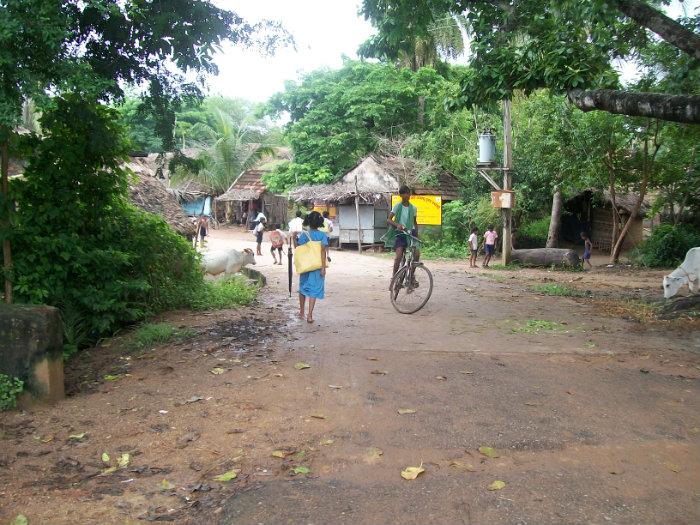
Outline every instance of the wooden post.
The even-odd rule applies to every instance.
[[[506,98],[503,102],[504,153],[503,154],[503,190],[507,191],[511,190],[512,183],[511,179],[512,159],[512,139],[511,116],[511,100]],[[512,244],[511,231],[512,233],[512,210],[509,208],[502,208],[503,229],[502,242],[502,256],[501,260],[503,265],[508,264],[511,258]]]
[[[0,168],[2,180],[2,198],[4,209],[0,211],[4,215],[2,218],[2,228],[6,230],[5,233],[6,238],[3,241],[3,266],[5,274],[5,303],[10,304],[13,302],[12,283],[10,276],[10,272],[12,265],[11,246],[9,238],[11,205],[9,201],[9,133],[2,137],[0,145]]]
[[[357,176],[355,176],[355,187],[356,191],[355,198],[355,204],[357,224],[357,228],[358,238],[357,242],[358,248],[358,252],[362,255],[362,233],[360,213],[359,202],[359,191],[358,187]]]

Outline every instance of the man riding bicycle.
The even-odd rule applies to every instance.
[[[399,193],[401,201],[394,206],[391,211],[387,222],[392,227],[388,233],[387,241],[394,236],[394,246],[396,253],[394,261],[392,277],[397,272],[404,255],[406,249],[409,245],[409,234],[417,237],[418,233],[417,228],[417,210],[416,206],[410,203],[411,190],[405,185],[400,188]],[[415,261],[419,260],[420,252],[416,247]]]

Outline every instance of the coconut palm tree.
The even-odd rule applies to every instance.
[[[202,150],[198,157],[201,168],[195,172],[184,169],[176,170],[174,177],[176,183],[190,180],[198,182],[210,189],[217,195],[226,191],[240,173],[252,167],[263,157],[274,155],[273,145],[267,141],[267,129],[263,122],[240,112],[227,104],[212,108],[206,122],[196,123],[188,132],[190,143]]]

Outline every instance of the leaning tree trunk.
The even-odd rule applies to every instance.
[[[543,267],[565,267],[576,268],[581,266],[581,260],[576,252],[570,249],[546,248],[538,249],[521,249],[512,251],[510,261],[524,266]]]
[[[550,224],[546,244],[546,248],[556,248],[558,244],[561,224],[561,215],[563,200],[563,195],[561,187],[558,185],[553,195]]]
[[[2,245],[3,255],[3,268],[5,276],[4,282],[5,296],[5,302],[10,305],[13,301],[13,295],[11,275],[12,262],[11,245],[9,236],[11,225],[10,219],[11,207],[9,193],[9,130],[5,129],[0,129],[3,139],[0,145],[0,169],[2,182],[1,187],[0,213],[2,217],[0,224],[0,228],[3,234],[3,241]]]
[[[566,92],[570,102],[585,112],[596,110],[600,110],[615,114],[654,118],[666,121],[671,121],[683,123],[700,123],[700,96],[692,95],[678,95],[605,89],[583,90],[577,89]]]

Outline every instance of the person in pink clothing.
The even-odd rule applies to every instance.
[[[494,225],[489,225],[484,235],[484,240],[485,258],[482,267],[487,269],[491,258],[495,251],[495,245],[498,238],[498,235],[494,229]]]

